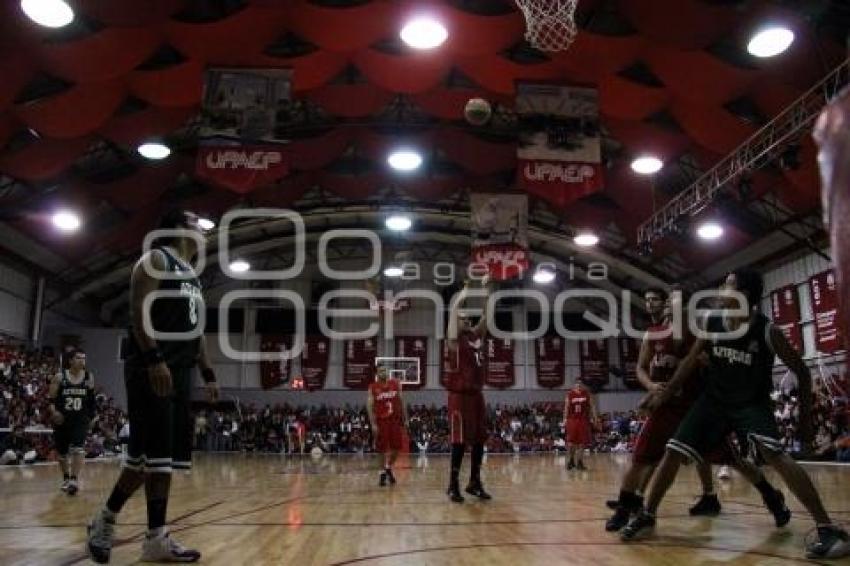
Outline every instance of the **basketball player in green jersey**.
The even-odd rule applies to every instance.
[[[665,389],[657,394],[659,403],[666,402],[693,373],[703,352],[708,359],[705,375],[705,390],[692,406],[667,446],[665,455],[654,479],[645,507],[622,532],[622,541],[642,539],[654,530],[658,505],[675,478],[681,464],[689,460],[702,461],[707,450],[716,445],[731,431],[748,443],[756,454],[773,467],[814,519],[817,536],[806,544],[806,557],[813,559],[839,558],[850,555],[850,538],[845,531],[832,522],[813,483],[804,469],[782,450],[771,398],[774,357],[778,357],[798,378],[800,394],[800,429],[804,444],[811,442],[812,381],[808,368],[799,355],[788,343],[783,333],[760,312],[758,307],[763,293],[763,278],[758,272],[741,268],[729,274],[720,288],[725,291],[737,291],[745,296],[749,310],[742,312],[728,311],[708,319],[706,325],[709,338],[696,340]],[[735,309],[737,301],[730,297],[723,297],[724,308]],[[744,334],[736,337],[729,334],[741,328]]]
[[[69,354],[69,367],[55,376],[50,385],[49,394],[51,401],[49,409],[54,426],[54,437],[63,479],[61,490],[69,495],[75,495],[78,490],[78,477],[83,466],[85,441],[95,414],[95,400],[92,374],[86,371],[86,355],[82,350],[74,349]]]
[[[148,530],[142,544],[142,561],[165,562],[195,562],[201,558],[198,551],[184,547],[169,537],[165,525],[172,469],[189,469],[191,465],[192,422],[190,412],[191,369],[198,364],[208,389],[210,400],[216,401],[218,393],[215,377],[207,356],[203,337],[170,339],[163,333],[190,333],[198,328],[200,311],[204,308],[200,283],[190,262],[198,253],[197,242],[190,232],[201,232],[196,215],[182,211],[172,211],[163,218],[159,229],[177,229],[179,234],[157,239],[159,246],[145,253],[133,268],[130,285],[130,346],[125,368],[130,434],[128,453],[120,476],[104,507],[98,510],[89,526],[88,548],[91,558],[98,563],[109,562],[117,515],[125,503],[140,486],[144,485],[147,506]],[[152,336],[144,324],[146,314],[154,332]],[[152,294],[168,290],[167,296],[157,298]]]

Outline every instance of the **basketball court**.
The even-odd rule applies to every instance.
[[[690,469],[676,486],[664,511],[662,536],[636,546],[624,546],[601,528],[607,515],[600,502],[625,469],[625,457],[602,456],[590,459],[590,472],[578,475],[565,472],[563,456],[490,456],[486,462],[488,485],[496,498],[491,502],[450,506],[445,503],[446,457],[406,458],[397,474],[400,483],[390,490],[378,488],[373,478],[377,459],[360,457],[284,458],[276,456],[202,455],[191,476],[175,476],[171,516],[175,517],[172,531],[187,543],[204,549],[206,564],[371,564],[392,565],[457,563],[462,564],[671,564],[695,563],[778,564],[810,563],[799,556],[799,541],[809,528],[799,507],[792,505],[795,516],[791,528],[777,530],[753,491],[739,476],[719,488],[724,513],[713,519],[688,517],[687,510],[699,485]],[[53,469],[40,466],[27,471],[0,470],[4,492],[0,541],[5,564],[84,564],[84,525],[92,507],[106,495],[117,470],[117,464],[100,463],[88,466],[84,492],[75,500],[42,488],[51,483]],[[132,502],[122,517],[112,564],[136,563],[139,539],[145,528],[142,501]],[[850,514],[850,498],[843,485],[846,472],[837,467],[812,467],[832,511],[844,521]]]
[[[850,161],[850,5],[834,0],[7,0],[0,9],[0,564],[56,565],[180,561],[223,565],[792,564],[850,556],[850,379],[848,374]],[[675,470],[679,459],[700,460],[722,444],[734,447],[722,457],[768,479],[721,478],[715,465],[701,503],[718,493],[723,511],[716,517],[690,516],[689,509],[702,492],[694,465]],[[768,505],[792,510],[791,524],[776,529]],[[705,343],[690,339],[709,328]]]

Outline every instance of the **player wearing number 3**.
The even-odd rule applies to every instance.
[[[399,451],[403,449],[404,433],[407,423],[406,407],[403,400],[401,383],[397,379],[388,378],[387,368],[379,367],[377,371],[377,380],[370,384],[367,400],[367,408],[376,450],[384,454],[384,467],[380,475],[379,485],[395,484],[396,480],[392,471],[392,467],[397,458]]]

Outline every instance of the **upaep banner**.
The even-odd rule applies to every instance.
[[[537,375],[537,382],[542,387],[553,388],[562,386],[565,382],[565,340],[561,337],[557,335],[548,335],[536,339],[534,344]]]
[[[345,354],[343,383],[347,388],[365,390],[374,378],[375,359],[377,355],[377,343],[375,339],[370,338],[359,340],[348,340],[344,342]]]
[[[404,388],[408,390],[416,390],[420,389],[425,385],[427,380],[428,360],[428,341],[426,336],[397,336],[395,339],[395,355],[402,358],[407,357],[419,359],[419,384],[405,383]]]
[[[838,324],[838,298],[835,274],[832,269],[813,276],[809,279],[810,292],[815,328],[816,349],[820,352],[830,354],[843,349],[843,343]]]
[[[472,193],[470,197],[472,220],[472,261],[487,265],[491,279],[495,281],[501,281],[520,277],[529,268],[528,234],[528,202],[527,195],[486,193]]]
[[[330,342],[328,338],[320,335],[306,335],[302,352],[300,357],[301,371],[305,389],[309,391],[319,390],[324,388],[328,367],[330,346]]]
[[[289,168],[286,156],[282,148],[269,145],[235,145],[229,142],[225,144],[209,141],[202,141],[197,150],[196,169],[196,176],[212,184],[241,194],[249,192],[255,188],[272,184],[288,174]]]
[[[800,325],[800,308],[798,295],[796,285],[789,285],[772,291],[770,296],[772,316],[773,323],[782,331],[789,342],[798,352],[803,353],[803,348],[802,335]]]
[[[518,83],[517,87],[516,108],[518,119],[518,185],[528,192],[562,208],[579,198],[603,188],[603,170],[599,121],[598,89],[590,87],[549,84]]]
[[[619,336],[618,341],[621,369],[623,373],[622,378],[624,385],[630,389],[640,389],[641,387],[637,377],[637,369],[639,354],[640,342],[637,340],[628,336]]]
[[[514,365],[514,349],[512,340],[505,340],[492,337],[488,337],[484,340],[485,358],[485,384],[491,387],[500,388],[507,388],[513,386],[515,382]]]
[[[271,389],[284,384],[288,381],[290,374],[291,360],[282,356],[279,360],[269,361],[262,361],[260,365],[261,387],[264,389]],[[263,335],[261,338],[261,351],[265,353],[277,352],[281,353],[290,349],[292,342],[292,336],[276,335]]]
[[[580,367],[581,375],[589,384],[595,388],[600,388],[608,383],[609,379],[609,368],[607,340],[601,339],[585,340],[581,341],[579,346],[580,352]]]

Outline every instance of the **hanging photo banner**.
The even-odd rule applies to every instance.
[[[427,337],[423,336],[397,336],[395,339],[395,356],[400,357],[410,357],[419,359],[419,384],[415,384],[405,383],[404,388],[407,390],[418,390],[425,386],[427,380],[428,358],[428,352],[427,348],[428,344]]]
[[[260,361],[261,387],[264,389],[272,389],[288,382],[290,375],[291,359],[280,358],[282,359],[271,361]],[[263,335],[261,338],[261,351],[265,353],[287,351],[291,348],[292,340],[292,336],[272,335]]]
[[[456,371],[457,365],[457,356],[452,354],[448,346],[448,341],[443,338],[440,342],[441,361],[440,366],[440,373],[439,380],[440,384],[443,388],[447,388],[453,372]]]
[[[549,335],[536,339],[535,344],[535,354],[537,374],[537,382],[541,387],[554,388],[564,385],[565,381],[565,340],[561,337],[557,335]]]
[[[206,70],[202,103],[202,122],[198,132],[199,143],[196,161],[196,175],[202,180],[240,194],[274,183],[288,174],[289,167],[284,145],[288,140],[280,133],[286,130],[282,121],[291,112],[291,69],[213,68]]]
[[[491,387],[500,388],[507,388],[513,386],[515,382],[513,341],[487,337],[484,346],[486,348],[485,357],[486,369],[485,378],[485,384]]]
[[[580,342],[580,367],[581,375],[594,390],[600,389],[607,385],[609,380],[609,369],[607,340],[601,339],[595,340],[585,340]]]
[[[810,294],[815,325],[815,336],[816,348],[819,352],[830,354],[843,349],[843,343],[838,326],[838,299],[835,274],[832,269],[813,276],[809,279]]]
[[[633,338],[626,336],[620,336],[618,340],[621,368],[623,372],[622,378],[625,386],[630,389],[637,390],[642,388],[637,377],[637,369],[639,354],[640,342]]]
[[[360,340],[348,340],[344,342],[345,352],[345,357],[343,383],[347,388],[365,390],[374,378],[375,359],[377,355],[377,343],[375,339],[364,339]]]
[[[491,280],[500,281],[518,278],[529,268],[528,234],[528,200],[526,195],[483,193],[474,193],[469,196],[472,216],[472,262],[488,265]]]
[[[518,119],[518,185],[528,192],[557,206],[564,207],[574,200],[602,189],[604,184],[599,118],[598,89],[590,87],[548,84],[517,83],[516,108]]]
[[[320,335],[307,335],[305,339],[304,345],[301,356],[301,376],[303,379],[305,389],[309,391],[319,390],[324,388],[328,367],[330,344],[329,339]]]
[[[773,291],[770,296],[771,300],[772,319],[774,324],[781,329],[789,343],[801,354],[803,351],[803,346],[802,335],[800,325],[800,310],[799,299],[796,285],[789,285]]]

